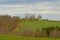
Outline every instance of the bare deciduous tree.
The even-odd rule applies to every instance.
[[[39,15],[37,17],[39,20],[43,18],[41,17],[43,16]]]

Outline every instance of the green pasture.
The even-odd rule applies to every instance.
[[[50,27],[55,26],[53,27],[59,26],[60,28],[60,21],[54,21],[42,20],[39,20],[35,21],[24,21],[19,24],[22,24],[24,26],[20,28],[23,29],[39,29],[43,27]]]
[[[17,36],[13,36],[9,35],[11,36],[7,35],[0,35],[0,40],[60,40],[60,38],[39,38],[33,37],[29,37]]]

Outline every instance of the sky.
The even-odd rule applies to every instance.
[[[26,14],[30,13],[28,14],[34,14],[39,15],[37,14],[42,15],[43,18],[45,19],[56,20],[60,20],[60,0],[0,0],[0,14],[3,15],[7,14],[13,16],[19,16],[23,17],[25,15],[22,15],[26,13]]]

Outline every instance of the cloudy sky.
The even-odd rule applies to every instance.
[[[24,16],[21,14],[29,13],[30,14],[34,14],[38,15],[39,14],[43,16],[43,18],[47,19],[56,20],[60,20],[60,0],[0,0],[0,14],[2,15],[7,14],[13,16],[17,15],[15,16],[22,16],[20,17]]]

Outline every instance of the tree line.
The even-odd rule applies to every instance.
[[[32,30],[34,29],[26,29],[22,32],[21,33],[17,32],[20,33],[15,35],[25,36],[34,37],[39,37],[48,38],[46,37],[53,38],[60,38],[60,27],[58,26],[54,27],[56,26],[52,26],[50,27],[44,27],[40,29]]]
[[[18,16],[14,16],[12,17],[8,15],[0,15],[0,34],[6,34],[10,32],[16,28],[18,26],[18,22],[20,22],[20,18]]]
[[[35,14],[25,14],[25,17],[22,19],[27,20],[32,20],[30,21],[35,20],[41,20],[42,18],[42,16],[40,15],[36,16]]]

